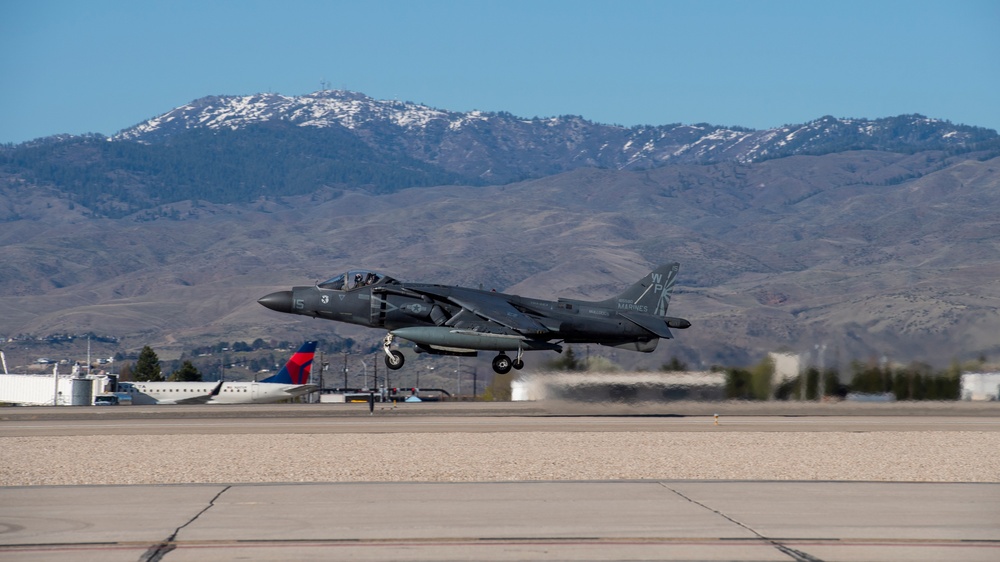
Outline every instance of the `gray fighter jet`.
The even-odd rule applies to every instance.
[[[673,338],[670,328],[684,329],[691,325],[687,320],[666,315],[679,263],[670,263],[657,268],[617,297],[595,302],[566,299],[550,301],[464,287],[402,282],[373,271],[353,270],[313,286],[299,286],[265,295],[257,301],[271,310],[338,321],[388,330],[383,342],[386,365],[391,369],[402,368],[404,355],[392,347],[395,337],[413,342],[417,352],[444,355],[476,356],[478,351],[497,351],[492,363],[494,371],[501,374],[524,367],[523,352],[531,350],[562,351],[562,344],[592,343],[641,352],[653,352],[660,338]],[[515,352],[513,360],[506,352]]]

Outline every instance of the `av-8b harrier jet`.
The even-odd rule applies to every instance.
[[[502,374],[524,367],[523,352],[531,350],[562,351],[562,344],[592,343],[641,352],[653,352],[660,338],[673,338],[670,328],[685,329],[691,325],[688,320],[667,316],[667,310],[679,263],[670,263],[659,267],[615,298],[593,302],[560,298],[556,302],[464,287],[403,282],[372,271],[353,270],[313,286],[298,286],[266,295],[258,300],[261,305],[276,311],[327,319],[388,330],[383,342],[386,365],[391,369],[402,368],[404,355],[391,347],[396,337],[413,342],[417,352],[444,355],[476,356],[478,351],[498,351],[492,363],[495,372]],[[506,352],[515,352],[513,360]]]

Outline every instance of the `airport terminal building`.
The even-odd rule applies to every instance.
[[[83,376],[76,374],[59,374],[55,372],[49,375],[39,374],[0,374],[0,403],[25,406],[85,406],[94,404],[94,397],[105,392],[111,383],[110,377],[103,375]]]
[[[512,401],[561,400],[588,402],[658,402],[684,400],[721,400],[725,398],[725,373],[700,371],[696,372],[616,372],[612,373],[560,372],[525,375],[512,382]]]
[[[962,400],[970,401],[995,401],[1000,400],[1000,372],[984,372],[980,373],[963,373],[961,376],[961,384],[960,395]]]

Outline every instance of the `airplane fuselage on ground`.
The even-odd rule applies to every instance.
[[[300,396],[315,389],[306,385],[291,385],[278,383],[227,381],[221,383],[217,382],[131,382],[119,383],[119,392],[126,392],[131,395],[132,403],[136,405],[149,404],[174,404],[195,403],[218,404],[272,403]],[[212,395],[216,386],[220,386],[217,393]]]

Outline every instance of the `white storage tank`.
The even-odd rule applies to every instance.
[[[73,378],[71,381],[71,405],[76,406],[88,406],[93,404],[93,380],[85,378]]]

